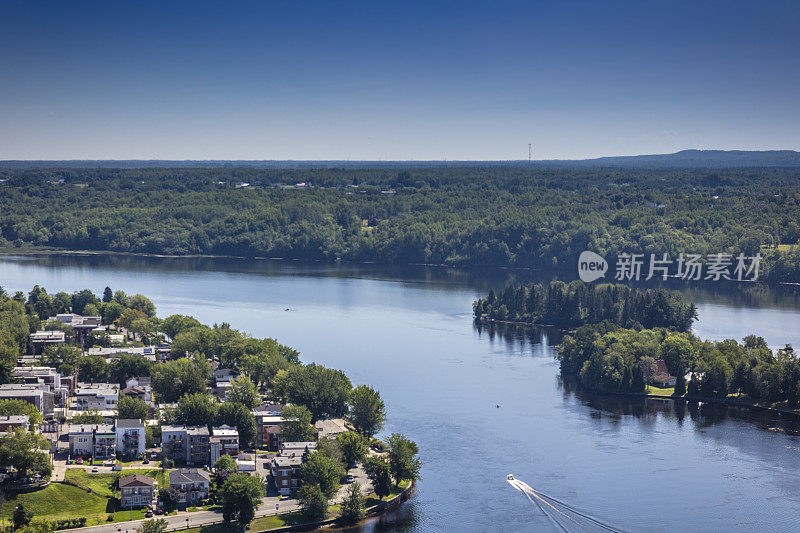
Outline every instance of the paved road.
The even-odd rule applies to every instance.
[[[168,530],[171,531],[213,524],[222,522],[222,516],[221,512],[205,511],[180,512],[176,515],[163,517],[168,521]],[[299,500],[293,499],[280,500],[277,496],[268,496],[262,499],[262,503],[255,514],[256,518],[300,510]],[[78,531],[90,533],[133,533],[143,520],[135,520],[120,523],[99,525],[82,528]],[[361,466],[349,472],[356,478],[355,482],[361,485],[362,493],[367,494],[373,491],[372,486]],[[332,504],[342,501],[349,485],[345,483],[331,502]],[[260,473],[264,471],[263,467],[260,463],[258,469]],[[264,459],[259,458],[258,463]],[[159,518],[158,514],[153,518]]]

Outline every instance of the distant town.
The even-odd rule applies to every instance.
[[[399,433],[379,441],[387,415],[381,395],[366,384],[354,387],[344,373],[315,364],[300,364],[298,352],[271,339],[254,339],[224,324],[206,326],[189,316],[175,315],[159,320],[154,304],[145,296],[107,289],[99,297],[88,290],[50,295],[37,285],[29,294],[0,292],[0,484],[4,497],[0,514],[5,525],[39,531],[88,527],[97,531],[121,531],[115,524],[126,521],[126,530],[159,531],[200,527],[212,531],[234,521],[255,531],[296,524],[353,523],[405,500],[420,472],[417,444]]]

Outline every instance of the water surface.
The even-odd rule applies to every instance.
[[[89,288],[100,294],[105,286],[151,297],[162,317],[175,313],[190,314],[207,323],[227,322],[256,336],[271,336],[300,349],[303,359],[342,369],[357,383],[369,383],[381,391],[390,412],[386,432],[401,431],[418,443],[425,463],[416,496],[382,522],[365,528],[386,531],[551,531],[551,523],[519,493],[505,484],[506,473],[512,473],[532,486],[630,531],[790,531],[800,529],[800,445],[796,423],[743,411],[708,406],[676,408],[672,403],[585,395],[560,382],[553,347],[559,335],[542,330],[514,329],[502,332],[474,327],[470,304],[490,288],[501,289],[510,278],[526,281],[538,275],[507,270],[479,276],[446,269],[335,265],[306,266],[266,261],[79,256],[0,257],[0,283],[7,291],[28,290],[37,282],[51,292]],[[794,290],[728,284],[696,287],[675,284],[698,306],[701,318],[694,331],[706,338],[739,338],[750,332],[764,336],[771,346],[800,345],[800,299]]]

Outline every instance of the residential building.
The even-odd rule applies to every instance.
[[[300,480],[300,470],[302,462],[302,454],[293,452],[287,455],[278,455],[274,457],[271,462],[271,471],[276,489],[282,495],[287,496],[298,488]]]
[[[208,498],[210,487],[210,477],[207,471],[196,469],[180,469],[170,472],[169,477],[169,483],[171,487],[179,491],[180,495],[179,500],[179,506],[183,507],[196,504]]]
[[[32,404],[46,417],[54,415],[54,394],[48,390],[47,386],[43,384],[4,384],[0,386],[0,399],[19,399]]]
[[[158,485],[156,481],[150,477],[139,474],[135,474],[123,477],[119,481],[119,486],[121,494],[120,503],[121,508],[125,509],[141,507],[148,507],[154,505],[157,499]]]
[[[30,423],[29,415],[0,415],[0,432],[6,432],[18,428],[22,428],[29,431]]]
[[[344,419],[326,419],[322,420],[318,420],[314,425],[315,429],[315,436],[317,439],[327,437],[334,437],[337,435],[348,431],[346,424]]]
[[[54,394],[54,401],[56,406],[65,406],[70,392],[69,383],[63,383],[64,379],[56,369],[50,367],[34,366],[17,366],[12,371],[12,375],[23,384],[46,385],[48,390]]]
[[[94,384],[79,384],[76,394],[76,410],[96,410],[101,411],[105,410],[116,409],[118,398],[118,388],[117,384],[99,383]]]
[[[113,359],[122,354],[128,354],[141,355],[145,358],[151,361],[156,361],[157,348],[153,346],[137,347],[125,346],[120,347],[90,347],[87,351],[87,355],[98,355],[108,360]]]
[[[313,441],[308,441],[306,442],[285,442],[281,444],[280,451],[279,453],[282,455],[288,455],[292,453],[298,453],[302,454],[306,451],[314,451],[317,447],[317,443]]]
[[[257,422],[256,446],[266,448],[270,451],[278,451],[282,440],[281,428],[285,421],[281,415],[282,405],[273,404],[271,405],[261,405],[252,412]]]
[[[139,419],[120,419],[116,421],[115,427],[116,443],[117,451],[127,457],[139,457],[145,453],[145,424]]]
[[[64,344],[65,340],[65,335],[63,331],[51,331],[38,331],[30,335],[30,338],[33,345],[35,354],[41,354],[44,347],[50,345]]]
[[[207,426],[177,426],[163,425],[162,430],[162,448],[165,455],[175,460],[189,464],[208,465],[210,461],[210,435]]]
[[[210,457],[209,464],[213,465],[220,456],[226,454],[232,457],[238,456],[239,450],[239,435],[236,428],[225,425],[212,428],[210,439]]]
[[[187,463],[194,465],[210,465],[210,435],[207,426],[187,427],[187,431],[189,442],[189,453]]]
[[[91,457],[95,459],[107,459],[116,457],[116,435],[113,424],[70,424],[68,428],[69,448],[71,457]]]

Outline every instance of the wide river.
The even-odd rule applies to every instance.
[[[390,414],[385,433],[401,432],[418,442],[424,464],[417,494],[397,511],[364,529],[384,531],[552,531],[552,525],[540,511],[505,482],[508,473],[615,526],[631,531],[800,531],[800,441],[797,423],[737,410],[692,405],[676,410],[670,401],[633,400],[577,394],[559,381],[555,354],[556,334],[531,330],[498,332],[478,331],[471,318],[471,303],[492,288],[501,288],[513,276],[527,281],[526,275],[503,272],[481,276],[434,268],[392,269],[374,266],[332,265],[307,266],[265,261],[59,256],[20,257],[1,256],[0,285],[9,292],[43,285],[51,293],[89,288],[100,294],[105,286],[151,297],[162,317],[177,313],[193,315],[207,324],[226,322],[255,336],[270,336],[299,349],[303,360],[344,370],[355,384],[366,383],[380,390]],[[699,336],[716,339],[740,338],[751,332],[765,337],[771,346],[800,345],[800,295],[791,289],[770,289],[754,285],[723,284],[708,286],[675,285],[699,307],[700,319],[694,329]]]

